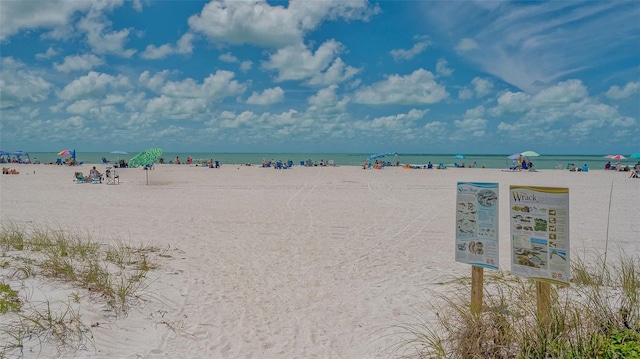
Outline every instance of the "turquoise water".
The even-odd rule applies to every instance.
[[[347,166],[361,166],[371,153],[261,153],[183,153],[167,152],[162,155],[166,162],[173,161],[177,155],[183,163],[189,156],[193,157],[195,164],[210,159],[217,160],[223,165],[243,164],[250,163],[258,166],[264,159],[268,160],[272,159],[286,161],[291,160],[296,164],[309,159],[315,162],[333,160],[336,165]],[[455,162],[469,164],[475,162],[477,167],[485,166],[487,168],[504,168],[510,166],[512,161],[507,159],[508,154],[502,155],[467,155],[465,159],[456,159],[453,154],[404,154],[400,153],[396,156],[388,156],[381,159],[393,163],[424,165],[430,162],[434,164],[442,163],[453,168]],[[586,164],[592,169],[603,169],[608,160],[602,156],[584,155],[550,155],[530,158],[536,169],[554,169],[559,163],[564,169],[568,163],[573,163],[578,167]],[[86,163],[102,163],[102,156],[114,162],[119,158],[129,160],[136,154],[113,154],[106,152],[81,152],[77,151],[76,156],[78,161]],[[58,158],[64,159],[69,156],[59,156],[55,153],[41,152],[30,152],[31,161],[39,161],[43,163],[53,163]],[[637,160],[629,159],[621,163],[632,166]]]

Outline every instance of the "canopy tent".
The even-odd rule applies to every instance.
[[[525,151],[525,152],[513,154],[507,157],[507,167],[510,168],[515,168],[517,163],[517,160],[521,157],[528,162],[532,162],[528,160],[530,156],[538,156],[540,155],[532,151]],[[510,164],[511,161],[511,166]]]
[[[28,153],[24,151],[14,151],[10,152],[4,151],[0,151],[0,157],[2,157],[6,156],[6,158],[10,163],[10,157],[13,156],[16,160],[16,162],[21,163],[31,163],[31,161]],[[26,157],[26,161],[22,159],[22,157]]]
[[[368,160],[370,160],[387,157],[388,156],[396,156],[398,155],[397,152],[389,152],[387,153],[381,153],[373,154],[367,157]]]

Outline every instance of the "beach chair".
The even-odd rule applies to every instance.
[[[62,159],[61,158],[57,158],[56,161],[56,165],[63,165]]]
[[[102,157],[102,163],[104,164],[108,164],[111,162],[107,159],[105,158],[107,157]]]
[[[445,167],[444,163],[441,162],[438,166],[438,169],[446,169],[446,165]]]
[[[75,172],[74,176],[76,183],[85,183],[87,182],[87,178],[85,177],[84,176],[82,172]]]
[[[107,185],[112,184],[119,184],[119,175],[117,175],[115,170],[111,167],[107,167],[105,172],[106,182]]]

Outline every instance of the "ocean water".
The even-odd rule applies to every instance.
[[[254,165],[260,165],[264,159],[269,160],[281,160],[285,162],[291,159],[295,165],[310,159],[314,162],[333,160],[336,166],[361,166],[371,154],[367,153],[204,153],[200,152],[184,153],[167,152],[162,155],[166,163],[173,162],[177,155],[182,163],[190,156],[194,158],[194,163],[200,163],[210,159],[219,161],[221,165],[236,165],[250,163]],[[499,155],[466,155],[466,159],[456,159],[453,154],[401,154],[393,155],[378,159],[390,162],[395,165],[398,161],[401,165],[408,164],[425,165],[429,162],[435,165],[441,163],[453,168],[455,163],[468,165],[474,163],[479,167],[499,169],[511,166],[513,161],[506,158],[511,154]],[[577,168],[587,164],[590,169],[603,169],[608,160],[602,156],[586,155],[544,155],[530,158],[536,169],[555,169],[557,165],[564,169],[568,163],[574,163]],[[107,152],[82,152],[76,151],[76,159],[80,162],[98,164],[102,163],[102,156],[113,162],[119,159],[130,159],[136,154],[114,154]],[[58,157],[64,159],[69,156],[59,156],[55,153],[43,152],[29,152],[32,161],[39,161],[43,163],[54,163]],[[638,161],[633,159],[629,159],[621,163],[631,166]]]

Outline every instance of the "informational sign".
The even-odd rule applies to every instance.
[[[569,210],[569,188],[510,186],[510,225],[512,242],[511,249],[512,264],[511,268],[514,275],[533,278],[539,280],[557,284],[568,285],[570,277],[570,271]]]
[[[458,182],[457,186],[456,209],[456,242],[455,257],[456,261],[473,265],[497,270],[499,262],[498,223],[498,183],[490,183]]]

